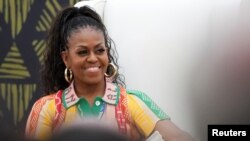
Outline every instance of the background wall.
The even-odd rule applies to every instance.
[[[164,0],[157,0],[155,1],[107,1],[105,9],[105,17],[104,19],[110,34],[116,43],[120,58],[120,63],[122,67],[122,71],[126,78],[127,88],[136,89],[143,91],[151,97],[159,106],[163,108],[165,112],[171,116],[173,122],[174,122],[181,128],[194,135],[194,126],[195,122],[193,120],[194,113],[191,104],[192,99],[189,92],[190,74],[197,60],[199,54],[207,40],[207,36],[210,12],[211,10],[211,3],[202,1]]]
[[[248,110],[250,106],[246,99],[249,99],[250,61],[249,43],[241,44],[245,41],[249,41],[247,29],[249,29],[249,25],[241,26],[248,20],[242,21],[248,17],[243,15],[250,12],[243,9],[249,9],[249,2],[240,0],[173,0],[135,1],[130,0],[124,1],[107,0],[106,6],[104,12],[104,21],[108,29],[111,36],[115,41],[120,58],[121,72],[125,75],[128,89],[137,89],[143,91],[156,101],[180,128],[188,132],[198,140],[203,141],[207,140],[207,124],[249,124],[249,114]],[[240,62],[245,62],[240,65],[234,65]],[[233,74],[238,76],[236,81],[236,77],[231,77]],[[245,31],[244,35],[241,31]],[[244,52],[244,56],[240,53]],[[235,82],[231,84],[227,82]]]

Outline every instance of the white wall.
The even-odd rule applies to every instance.
[[[214,57],[219,48],[219,41],[229,31],[237,17],[237,13],[241,4],[241,0],[150,0],[107,0],[104,12],[104,22],[109,32],[109,34],[115,42],[119,55],[119,63],[121,66],[121,73],[125,75],[126,79],[127,88],[140,90],[146,93],[171,117],[173,122],[182,129],[188,132],[198,140],[202,141],[206,140],[207,124],[217,121],[212,115],[218,113],[213,113],[213,109],[205,109],[211,107],[207,106],[213,102],[206,99],[214,95],[209,95],[210,90],[201,89],[198,93],[194,88],[205,86],[207,88],[207,81],[213,84],[214,80],[210,81],[208,77],[210,72],[206,70],[206,63],[210,63],[210,57]],[[210,115],[206,115],[206,111],[211,111]],[[222,101],[216,101],[218,105]],[[203,83],[198,83],[200,79]],[[218,61],[215,58],[214,62]]]
[[[119,63],[122,67],[122,72],[126,78],[127,88],[140,90],[146,93],[166,112],[179,127],[195,136],[194,128],[193,113],[190,103],[190,95],[188,92],[188,87],[189,75],[195,62],[197,54],[206,40],[206,36],[208,27],[209,13],[212,5],[207,1],[183,0],[177,0],[131,1],[111,1],[108,0],[106,4],[104,20],[110,34],[116,44],[120,59]]]
[[[111,36],[116,43],[120,58],[120,64],[122,67],[122,73],[126,76],[127,88],[136,89],[143,91],[149,95],[165,112],[171,116],[173,122],[177,124],[179,127],[188,132],[195,137],[198,136],[195,132],[194,125],[195,123],[193,119],[194,114],[192,110],[191,99],[189,91],[189,76],[195,63],[198,54],[202,48],[206,41],[211,5],[208,1],[186,0],[156,0],[152,1],[108,1],[105,10],[105,22]]]

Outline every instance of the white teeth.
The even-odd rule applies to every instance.
[[[99,67],[90,67],[85,69],[90,72],[95,72],[99,70]]]

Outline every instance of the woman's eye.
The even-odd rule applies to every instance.
[[[87,55],[88,53],[88,51],[86,50],[81,50],[83,51],[78,51],[77,54],[82,55]]]
[[[101,54],[101,53],[105,52],[105,49],[103,48],[99,48],[101,49],[97,49],[97,53]]]

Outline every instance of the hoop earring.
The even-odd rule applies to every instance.
[[[71,69],[67,68],[65,68],[64,75],[65,80],[69,83],[71,82],[73,77],[73,73],[72,73]]]
[[[118,71],[117,67],[113,63],[110,63],[108,64],[107,72],[104,74],[107,78],[112,79],[117,75]],[[108,73],[111,73],[111,74],[108,74]],[[109,72],[107,73],[107,72]],[[111,72],[110,72],[111,71]]]

